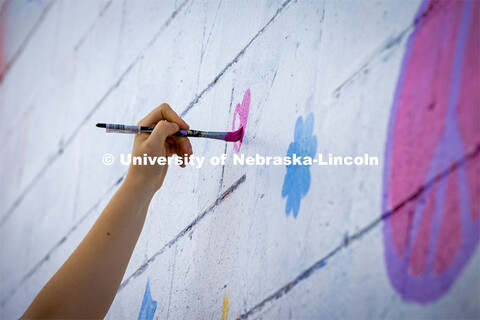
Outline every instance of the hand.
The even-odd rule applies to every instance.
[[[161,187],[165,178],[169,164],[164,165],[154,164],[133,165],[133,157],[144,157],[144,153],[151,157],[169,157],[175,154],[182,158],[187,154],[189,158],[193,153],[191,144],[188,138],[182,137],[170,136],[180,129],[189,129],[189,125],[176,114],[176,113],[168,104],[164,103],[155,109],[137,124],[140,126],[155,126],[153,133],[145,133],[137,134],[135,138],[132,153],[132,161],[125,182],[148,188],[152,195]],[[185,167],[186,163],[182,162],[181,167]]]

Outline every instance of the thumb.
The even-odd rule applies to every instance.
[[[158,122],[151,134],[148,140],[150,140],[156,145],[162,145],[164,144],[167,137],[173,134],[179,130],[179,126],[175,123],[166,121],[167,120],[163,120],[159,122]]]

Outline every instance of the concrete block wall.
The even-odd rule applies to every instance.
[[[161,102],[167,102],[194,128],[226,131],[246,122],[242,145],[202,139],[191,139],[195,156],[239,155],[283,156],[293,153],[352,156],[367,154],[380,157],[379,166],[240,166],[236,165],[170,168],[164,185],[152,202],[144,228],[107,319],[189,319],[434,318],[480,318],[480,257],[478,248],[480,224],[479,1],[309,1],[305,0],[263,1],[129,1],[103,0],[81,1],[9,0],[1,2],[0,134],[2,138],[0,176],[1,318],[18,318],[38,292],[80,242],[122,182],[128,168],[120,164],[119,154],[131,152],[133,136],[108,135],[94,126],[96,122],[135,123]],[[106,152],[117,158],[111,167],[101,162]]]

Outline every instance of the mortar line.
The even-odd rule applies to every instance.
[[[56,0],[51,0],[44,9],[37,20],[29,31],[24,39],[13,55],[5,65],[3,69],[1,70],[0,75],[0,85],[1,85],[7,74],[20,55],[22,54],[25,48],[28,44],[40,25],[44,20],[46,16],[50,10],[56,2]]]
[[[5,0],[0,6],[0,25],[2,25],[3,21],[3,16],[5,12],[10,4],[12,0]]]
[[[220,192],[223,186],[224,174],[225,169],[225,165],[222,165],[222,168],[220,180],[218,192]],[[231,111],[233,102],[233,98],[234,88],[232,88],[231,92],[231,96],[229,108],[229,114],[228,118],[230,119]],[[228,153],[227,152],[227,142],[225,142],[224,150],[224,154]],[[228,130],[228,125],[226,130],[227,132]]]
[[[441,8],[446,5],[437,3],[430,8],[419,17],[416,19],[404,29],[386,41],[378,48],[372,52],[361,66],[355,71],[332,92],[332,96],[336,98],[340,95],[344,88],[348,87],[351,84],[373,64],[375,60],[388,50],[396,47],[410,31],[411,31],[419,24]]]
[[[81,38],[73,48],[73,51],[76,52],[78,51],[84,42],[95,28],[95,27],[98,22],[104,15],[112,3],[113,0],[109,0],[103,7],[97,15],[97,16],[94,20],[90,25],[87,30],[83,35]]]
[[[311,266],[302,272],[295,278],[256,305],[245,313],[240,315],[239,319],[245,319],[262,310],[265,305],[270,302],[279,299],[287,293],[300,282],[308,278],[327,263],[327,261],[333,257],[343,249],[346,249],[352,242],[360,239],[378,226],[383,221],[400,211],[401,208],[408,203],[417,199],[425,192],[431,188],[437,183],[446,178],[453,173],[459,168],[466,165],[467,162],[477,157],[480,153],[480,144],[477,144],[475,147],[459,160],[435,176],[423,186],[416,191],[410,196],[392,209],[388,210],[369,224],[352,235],[350,236],[347,235],[341,244],[337,246],[326,255]]]
[[[246,181],[246,173],[235,182],[206,209],[199,215],[187,226],[179,232],[176,236],[163,246],[160,250],[155,253],[144,263],[121,283],[118,292],[125,288],[131,280],[133,280],[142,274],[156,258],[162,254],[166,249],[171,247],[176,244],[178,240],[182,238],[196,226],[199,222],[205,218],[205,216],[211,212],[219,205],[233,192],[242,184]]]

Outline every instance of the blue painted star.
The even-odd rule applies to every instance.
[[[287,217],[292,210],[294,218],[297,217],[300,207],[300,201],[307,193],[309,189],[311,180],[309,165],[294,165],[293,163],[287,166],[287,172],[284,181],[282,191],[282,198],[287,197],[286,208],[285,210]],[[313,136],[313,127],[314,119],[313,114],[310,114],[304,122],[301,116],[297,119],[294,135],[294,142],[290,143],[287,153],[288,157],[293,158],[294,153],[298,157],[304,157],[308,156],[314,159],[317,147],[317,143],[316,136]]]

